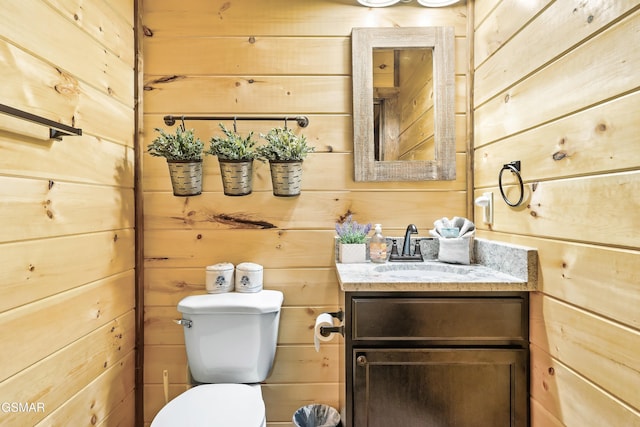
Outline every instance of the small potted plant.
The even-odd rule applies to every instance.
[[[267,144],[257,148],[260,159],[269,161],[273,188],[273,194],[276,196],[296,196],[300,194],[302,173],[302,163],[307,154],[314,151],[314,147],[308,146],[305,135],[296,135],[292,130],[285,127],[286,128],[273,128],[266,134],[259,135],[266,140]]]
[[[338,260],[342,263],[354,263],[366,261],[366,244],[367,236],[371,228],[371,224],[358,224],[352,217],[351,213],[341,222],[337,222],[335,226],[338,242]]]
[[[175,134],[170,134],[159,128],[154,129],[161,134],[154,139],[147,149],[151,156],[166,158],[170,174],[174,196],[192,196],[201,194],[202,190],[202,153],[204,145],[200,139],[195,136],[193,129],[187,130],[182,126],[178,126]]]
[[[255,146],[256,142],[252,138],[254,132],[250,132],[245,139],[234,130],[232,131],[226,128],[221,122],[219,125],[225,137],[217,136],[213,136],[210,141],[210,147],[204,154],[214,155],[218,157],[223,185],[223,190],[225,195],[234,196],[242,196],[252,193],[253,160],[258,156]]]

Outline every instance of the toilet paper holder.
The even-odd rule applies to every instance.
[[[341,326],[335,326],[331,327],[327,326],[321,326],[320,329],[320,334],[325,337],[329,336],[333,333],[340,333],[343,337],[344,335],[344,325],[339,325]]]
[[[344,325],[337,326],[320,326],[320,334],[325,337],[327,337],[333,333],[339,333],[344,337]],[[342,309],[338,310],[340,311],[334,312],[328,312],[326,313],[342,322],[344,318],[344,313]]]

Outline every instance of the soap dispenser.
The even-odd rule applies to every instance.
[[[375,232],[374,236],[370,240],[370,258],[372,262],[377,263],[385,263],[387,259],[387,245],[386,240],[382,234],[381,224],[375,224]]]

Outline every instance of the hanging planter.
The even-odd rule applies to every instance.
[[[212,137],[210,143],[210,148],[204,153],[217,156],[219,162],[224,194],[230,196],[241,196],[250,194],[252,192],[253,160],[257,157],[257,153],[254,148],[255,142],[252,138],[254,132],[250,132],[246,138],[242,138],[236,131],[236,124],[234,120],[234,131],[228,130],[221,122],[219,125],[225,137],[216,136]]]
[[[202,192],[202,156],[203,144],[201,140],[195,137],[193,129],[187,131],[183,124],[177,127],[175,134],[169,134],[158,128],[154,129],[161,134],[154,139],[147,149],[150,155],[157,157],[166,157],[174,195],[182,197],[200,195]]]
[[[202,160],[195,161],[167,160],[173,191],[173,195],[182,197],[200,195],[202,192]]]
[[[225,195],[232,196],[241,196],[250,194],[252,190],[253,160],[246,161],[242,160],[225,160],[219,159],[219,163],[223,185],[223,191]]]
[[[267,140],[268,144],[258,147],[257,151],[260,159],[269,160],[273,190],[273,195],[285,197],[298,196],[301,191],[302,169],[302,163],[307,154],[314,151],[314,147],[307,146],[305,135],[295,135],[289,128],[272,128],[267,135],[261,134],[261,137]]]
[[[275,196],[289,197],[299,195],[301,191],[302,173],[302,161],[277,161],[273,160],[269,162],[270,168],[273,192]]]

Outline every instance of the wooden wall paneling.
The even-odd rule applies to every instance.
[[[475,31],[473,32],[474,42],[476,38],[476,33],[481,25],[484,21],[491,18],[491,14],[497,6],[501,4],[504,0],[487,0],[479,1],[473,0],[473,2],[470,2],[473,10],[473,20],[471,23]]]
[[[530,23],[515,35],[513,40],[492,55],[491,61],[477,68],[475,75],[475,89],[474,100],[477,106],[483,103],[496,93],[496,89],[503,90],[573,47],[592,36],[632,9],[638,9],[637,0],[625,0],[617,2],[613,5],[598,1],[579,4],[571,2],[554,2]],[[512,19],[522,11],[532,17],[537,12],[537,8],[544,6],[543,1],[537,1],[533,6],[529,3],[516,6],[516,2],[509,2],[508,16],[495,18],[501,23],[506,21],[515,24],[526,19]],[[586,49],[591,50],[592,54],[589,62],[584,64],[584,68],[600,66],[600,61],[608,63],[610,56],[596,50],[596,46],[586,42]],[[586,75],[577,68],[568,67],[563,70],[574,75]],[[620,30],[628,33],[624,36],[628,43],[634,38],[633,31],[623,29],[624,25]],[[613,73],[606,77],[615,76],[619,81],[621,74]],[[608,51],[617,51],[609,45]],[[518,56],[521,60],[513,61]],[[545,37],[538,36],[545,33]]]
[[[530,397],[530,425],[533,427],[562,427],[565,425],[557,418],[546,409],[541,403],[534,399]]]
[[[635,266],[640,262],[640,251],[620,249],[611,247],[591,245],[534,237],[520,236],[495,232],[478,231],[478,237],[493,238],[538,249],[539,279],[538,290],[545,294],[627,326],[640,330],[640,319],[637,308],[640,304],[640,273]]]
[[[302,195],[292,199],[273,198],[267,164],[254,164],[254,193],[242,198],[223,197],[217,159],[205,158],[204,194],[196,198],[178,199],[172,197],[165,162],[144,154],[142,175],[145,191],[145,343],[150,371],[145,378],[144,415],[147,424],[164,403],[159,377],[163,365],[180,370],[184,364],[183,335],[171,320],[178,315],[175,306],[181,297],[203,292],[204,266],[224,259],[236,263],[249,260],[265,265],[265,288],[280,289],[285,293],[274,373],[263,387],[269,426],[289,425],[293,411],[307,403],[320,402],[340,406],[339,365],[339,345],[333,342],[315,353],[312,331],[317,314],[338,309],[338,285],[333,268],[334,223],[338,217],[352,210],[359,221],[383,222],[387,235],[402,235],[408,223],[416,223],[425,236],[436,217],[466,214],[467,112],[466,5],[432,10],[409,4],[387,9],[368,9],[350,4],[330,5],[317,2],[290,3],[277,0],[266,9],[262,3],[251,0],[237,4],[194,0],[188,10],[176,11],[174,5],[162,0],[144,5],[146,90],[143,144],[150,143],[165,114],[239,115],[262,114],[302,114],[310,116],[310,127],[301,130],[318,151],[305,159]],[[420,26],[433,24],[454,26],[456,33],[456,124],[457,180],[451,182],[361,183],[353,182],[350,40],[352,26]],[[186,126],[195,128],[205,142],[218,131],[216,122],[186,122]],[[264,132],[282,123],[238,122],[240,131]],[[165,60],[164,48],[178,50],[179,65]],[[172,396],[184,391],[184,384],[171,384]]]
[[[522,161],[523,177],[529,182],[600,173],[607,173],[632,169],[640,163],[640,144],[636,143],[637,136],[640,132],[640,123],[637,119],[640,102],[640,92],[635,92],[588,109],[494,143],[477,148],[474,155],[476,168],[475,181],[477,187],[491,186],[497,183],[499,172],[503,165],[518,158]]]
[[[10,34],[13,43],[38,58],[46,58],[65,76],[83,81],[95,87],[98,92],[106,94],[111,93],[128,105],[133,105],[133,95],[132,62],[127,63],[103,47],[82,28],[46,3],[38,0],[26,0],[22,2],[7,4],[0,19],[0,26],[5,34]],[[117,39],[118,34],[111,34],[108,38]],[[69,45],[72,40],[71,48],[65,49],[61,48]],[[34,22],[43,24],[33,26]],[[56,27],[56,31],[49,30]]]
[[[525,199],[518,211],[529,215],[511,215],[512,210],[502,199],[498,188],[490,188],[476,191],[476,197],[489,190],[494,193],[494,219],[493,230],[510,233],[622,246],[633,248],[638,248],[638,237],[631,230],[636,230],[639,223],[640,201],[636,196],[640,190],[640,172],[634,171],[598,176],[534,183],[525,186]],[[519,188],[515,185],[505,186],[505,193],[511,200],[515,200],[519,193]],[[620,209],[624,209],[627,214],[620,215]],[[481,224],[481,217],[475,219]]]
[[[133,309],[133,275],[131,271],[106,278],[86,286],[49,297],[0,314],[0,322],[5,326],[0,332],[0,336],[5,347],[13,350],[9,353],[0,353],[0,379],[3,381],[17,372],[35,363],[121,315]],[[57,325],[55,329],[50,328],[52,324]]]
[[[82,80],[57,66],[31,56],[22,50],[4,41],[0,41],[0,59],[12,72],[7,77],[7,84],[0,87],[0,93],[10,106],[57,121],[64,124],[81,128],[84,134],[94,135],[132,147],[133,141],[131,130],[133,126],[132,101],[124,101],[133,94],[131,88],[119,88],[116,84],[103,91]],[[4,130],[15,131],[2,121]],[[44,128],[42,139],[47,140],[46,128]],[[127,78],[120,74],[118,78]],[[13,122],[19,121],[13,118]]]
[[[234,203],[233,211],[225,209],[228,198],[220,193],[207,193],[188,202],[174,197],[169,193],[146,193],[145,202],[149,207],[145,220],[149,230],[173,229],[192,230],[260,229],[298,229],[319,228],[333,230],[335,222],[349,211],[354,213],[359,222],[380,222],[388,229],[395,228],[404,230],[408,224],[413,223],[422,227],[432,227],[433,216],[464,215],[464,209],[459,206],[464,194],[460,192],[453,195],[442,192],[426,192],[418,195],[414,192],[390,191],[362,192],[316,192],[303,193],[294,206],[286,200],[275,204],[271,192],[254,193]],[[418,196],[430,201],[430,205],[419,211],[414,210]],[[261,208],[267,204],[271,205],[268,210]],[[427,235],[426,230],[419,230],[423,235]],[[395,209],[389,210],[388,205],[393,205]],[[366,213],[372,209],[376,214]]]
[[[98,427],[121,426],[131,426],[136,425],[135,416],[135,393],[131,392],[107,415],[103,419],[103,420],[95,425]]]
[[[352,27],[378,26],[382,27],[397,26],[454,26],[456,35],[464,36],[466,32],[466,21],[459,15],[467,10],[464,3],[454,7],[430,9],[422,7],[414,3],[387,9],[366,9],[352,2],[335,4],[330,7],[325,3],[319,2],[292,3],[285,0],[275,0],[269,3],[269,9],[278,13],[265,13],[264,3],[256,0],[251,0],[232,4],[222,1],[209,1],[203,0],[191,1],[188,10],[176,11],[174,4],[167,0],[145,4],[144,25],[148,28],[148,32],[159,38],[174,37],[195,38],[205,36],[242,36],[246,35],[265,36],[282,36],[285,28],[287,36],[350,36]]]
[[[261,264],[266,268],[331,267],[334,259],[331,252],[334,232],[310,230],[252,230],[239,229],[210,231],[194,230],[148,230],[145,235],[145,267],[204,267],[214,261],[225,259],[235,264],[249,260]],[[318,247],[318,242],[327,242],[324,251]],[[252,244],[260,241],[260,245]]]
[[[152,113],[194,114],[196,113],[208,115],[215,114],[257,114],[261,115],[276,114],[347,113],[351,112],[351,100],[349,94],[351,87],[350,78],[342,76],[276,76],[247,75],[241,76],[180,76],[168,79],[163,76],[147,75],[145,85],[145,111]]]
[[[246,37],[212,37],[191,39],[187,42],[183,37],[167,38],[145,37],[144,42],[145,68],[150,73],[157,75],[171,75],[188,76],[201,75],[253,75],[349,75],[351,68],[351,37],[266,37],[257,35]],[[171,52],[171,61],[166,60],[167,52]],[[304,55],[292,54],[294,52],[304,52]]]
[[[40,1],[28,0],[4,5],[0,21],[0,56],[5,82],[0,91],[5,104],[83,129],[83,136],[50,141],[45,128],[5,116],[0,119],[0,175],[2,199],[0,214],[5,225],[0,233],[0,249],[3,253],[0,320],[5,327],[1,332],[4,352],[0,352],[2,394],[8,399],[45,403],[45,413],[3,414],[22,425],[108,425],[133,425],[134,332],[133,187],[133,60],[132,1],[124,0],[114,2],[62,0]]]
[[[11,151],[12,155],[0,157],[0,169],[4,175],[8,175],[47,179],[54,177],[58,180],[117,186],[127,188],[133,188],[134,157],[132,148],[87,135],[64,138],[64,141],[52,141],[36,140],[32,138],[22,138],[14,134],[4,134],[0,130],[0,151],[5,152]]]
[[[134,377],[135,355],[133,351],[115,365],[99,376],[78,393],[47,417],[40,425],[47,426],[53,426],[66,425],[70,426],[95,425],[109,417],[114,415],[115,409],[126,399],[131,396],[134,388]],[[129,415],[126,419],[131,419]]]
[[[72,20],[46,4],[35,0],[25,0],[24,2],[8,4],[0,18],[0,22],[5,34],[10,34],[12,42],[37,57],[55,61],[56,67],[93,85],[104,93],[109,93],[109,88],[121,95],[124,102],[131,104],[133,100],[133,80],[125,78],[131,76],[133,62],[126,63],[120,58],[108,51]],[[121,36],[113,33],[109,34],[105,33],[105,37],[115,40]],[[38,22],[47,24],[24,26],[24,22]],[[62,48],[68,45],[70,40],[74,41],[71,49]],[[56,28],[55,32],[48,31],[52,28]],[[55,53],[55,58],[50,57]]]
[[[122,0],[111,2],[72,0],[46,0],[53,6],[84,31],[103,45],[118,58],[127,64],[133,64],[135,59],[134,41],[133,26],[131,15],[133,0]],[[116,6],[119,2],[123,6]],[[132,97],[126,100],[131,101]]]
[[[100,327],[48,357],[0,383],[0,392],[6,402],[37,402],[44,405],[44,411],[26,412],[4,412],[2,419],[3,425],[35,425],[53,411],[84,388],[92,380],[118,364],[134,350],[134,311],[128,311],[123,315]],[[132,376],[130,371],[126,376]]]
[[[3,204],[0,208],[0,218],[3,223],[11,225],[2,229],[0,241],[8,241],[44,237],[127,228],[133,227],[133,190],[116,187],[97,186],[56,181],[55,179],[48,180],[0,177],[0,198],[11,200],[12,204]]]
[[[109,6],[118,14],[118,19],[124,19],[132,28],[134,25],[137,17],[134,16],[134,4],[136,0],[115,0],[109,2]]]
[[[638,105],[637,54],[624,40],[638,40],[639,4],[627,1],[611,6],[599,1],[573,5],[554,1],[529,21],[513,27],[514,17],[503,14],[510,2],[482,6],[486,16],[476,22],[479,50],[489,51],[493,29],[510,28],[515,36],[501,38],[499,47],[476,62],[475,167],[475,195],[492,190],[496,201],[494,225],[484,225],[477,210],[475,216],[479,236],[537,247],[540,255],[539,293],[532,294],[530,321],[532,348],[531,409],[532,425],[640,425],[640,405],[637,394],[640,371],[637,362],[640,332],[637,308],[640,293],[638,272],[637,209],[638,154],[636,141]],[[496,183],[501,164],[521,159],[527,194],[522,208],[509,208],[502,202]],[[540,43],[530,44],[531,36],[543,32],[548,35]],[[507,193],[514,195],[514,180],[508,176]]]
[[[530,326],[530,339],[532,343],[545,350],[553,357],[561,358],[562,362],[610,393],[635,408],[640,408],[640,396],[637,392],[637,386],[640,381],[640,361],[637,357],[640,351],[640,331],[618,325],[580,309],[540,294],[534,294],[531,299]]]
[[[544,412],[534,404],[532,413],[532,427],[539,427],[555,425],[614,426],[636,426],[640,425],[638,418],[640,414],[624,402],[596,387],[571,369],[557,360],[552,358],[543,350],[535,345],[531,345],[531,365],[532,369],[531,388],[532,400],[544,408]],[[538,415],[547,416],[541,419]]]
[[[496,140],[581,109],[627,92],[640,86],[640,75],[634,71],[640,67],[640,54],[638,50],[623,48],[613,49],[612,46],[626,47],[630,41],[638,39],[637,27],[640,20],[640,12],[636,12],[612,27],[594,37],[540,71],[504,92],[498,93],[499,88],[487,88],[487,92],[498,95],[475,110],[475,138],[483,143]],[[590,69],[589,73],[581,72],[586,69]]]
[[[336,304],[338,300],[338,288],[336,275],[333,268],[326,267],[322,268],[274,269],[264,269],[264,288],[279,290],[285,294],[285,306],[305,305],[310,301],[322,305]],[[181,299],[189,295],[205,292],[205,272],[203,268],[148,268],[145,275],[145,303],[150,306],[176,306]]]
[[[133,258],[134,234],[131,229],[67,236],[48,239],[45,246],[38,239],[4,244],[0,244],[0,312],[86,284],[106,276],[111,276],[134,268]],[[73,264],[67,261],[73,259]]]
[[[548,0],[531,0],[525,3],[514,1],[497,1],[497,6],[486,0],[474,2],[475,13],[474,52],[474,62],[473,66],[477,71],[483,62],[493,55],[505,45],[513,36],[542,10],[552,2]],[[496,6],[489,15],[487,9],[492,6]]]

